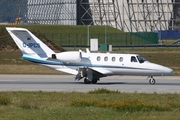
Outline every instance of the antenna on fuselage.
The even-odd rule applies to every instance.
[[[86,49],[86,53],[90,53],[89,49],[87,47]]]

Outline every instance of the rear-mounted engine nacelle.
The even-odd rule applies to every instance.
[[[55,59],[59,60],[63,62],[77,62],[81,61],[82,57],[82,56],[81,52],[62,52],[60,53],[52,54],[52,58]]]

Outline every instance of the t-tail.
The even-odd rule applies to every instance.
[[[6,28],[8,32],[11,36],[23,54],[23,58],[29,58],[34,59],[43,58],[41,59],[45,58],[45,59],[52,56],[53,53],[54,55],[54,51],[52,50],[34,35],[28,30],[23,28],[6,27]]]

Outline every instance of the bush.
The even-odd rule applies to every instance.
[[[142,101],[136,100],[120,100],[122,101],[112,102],[101,102],[97,105],[100,107],[110,107],[114,108],[119,111],[126,111],[130,112],[143,111],[165,111],[170,109],[168,107],[164,107],[154,104],[146,103]]]
[[[160,105],[154,104],[146,103],[142,101],[136,100],[124,100],[112,102],[105,101],[89,100],[79,100],[71,102],[71,106],[80,107],[104,107],[113,108],[119,111],[124,112],[126,111],[129,112],[146,111],[167,111],[171,109],[168,107],[158,106]]]
[[[121,92],[117,91],[108,90],[105,88],[98,88],[100,89],[96,89],[92,91],[87,92],[91,94],[113,94],[111,93],[115,94],[114,93],[116,94]]]
[[[77,100],[70,103],[71,106],[80,107],[93,107],[97,106],[97,103],[99,103],[95,100]]]
[[[3,96],[0,96],[0,105],[6,105],[10,104],[10,100],[7,98]]]
[[[27,100],[23,100],[22,102],[21,100],[20,107],[23,109],[39,109],[39,108],[36,102],[31,101],[33,102],[31,102]]]

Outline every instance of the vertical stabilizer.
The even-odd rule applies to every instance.
[[[34,35],[28,30],[23,28],[16,28],[10,27],[6,27],[6,28],[8,32],[11,36],[21,51],[22,51],[23,55],[33,56],[34,57],[45,58],[50,57],[53,53],[54,55],[54,51],[53,51],[46,45]]]

